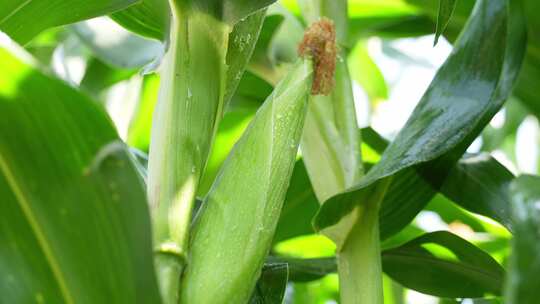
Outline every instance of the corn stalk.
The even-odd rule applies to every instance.
[[[333,196],[342,192],[356,184],[363,177],[363,170],[360,149],[361,140],[357,125],[351,81],[346,60],[348,51],[344,47],[347,37],[347,0],[307,0],[300,2],[303,14],[309,22],[313,22],[321,18],[328,18],[334,22],[338,41],[342,47],[336,66],[335,85],[329,96],[314,96],[309,104],[305,128],[302,140],[302,154],[311,181],[319,201],[323,202]],[[357,208],[353,231],[346,235],[330,235],[334,240],[338,240],[337,256],[341,303],[348,304],[356,303],[383,304],[383,298],[378,223],[379,201],[372,204],[365,204]]]

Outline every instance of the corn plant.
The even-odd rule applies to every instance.
[[[524,158],[513,150],[523,125],[540,117],[540,24],[536,15],[540,8],[537,0],[422,1],[418,0],[93,0],[1,0],[0,5],[0,303],[63,303],[266,304],[341,303],[346,304],[419,303],[422,294],[433,303],[538,303],[535,293],[540,286],[540,176],[510,167]],[[411,60],[388,45],[405,37],[411,41],[433,33],[435,46],[443,40],[452,48],[400,131],[385,137],[356,113],[373,112],[391,95],[392,87],[367,46],[381,40],[392,57]],[[437,217],[445,229],[426,226],[426,216]],[[363,108],[355,90],[364,90],[368,106]],[[539,147],[538,140],[526,143],[531,151]],[[495,128],[494,121],[503,114],[505,123]]]

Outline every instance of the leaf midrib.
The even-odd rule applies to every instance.
[[[18,6],[10,13],[1,20],[0,21],[0,25],[4,23],[11,18],[25,7],[29,5],[32,1],[33,0],[28,0],[22,3]]]
[[[30,206],[31,204],[24,194],[15,177],[8,165],[2,154],[0,154],[0,170],[6,178],[8,185],[11,189],[29,225],[34,233],[39,245],[42,250],[56,280],[60,289],[62,295],[66,303],[71,304],[75,303],[72,296],[69,291],[64,276],[58,263],[53,254],[53,251],[34,213]]]
[[[393,251],[391,252],[383,252],[382,256],[402,258],[407,258],[420,261],[437,263],[442,264],[449,266],[453,266],[460,265],[463,269],[468,270],[486,278],[500,285],[503,283],[497,276],[498,274],[494,271],[485,270],[482,268],[462,260],[456,261],[449,261],[430,256],[420,256],[400,251]]]

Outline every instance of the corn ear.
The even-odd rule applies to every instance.
[[[225,162],[209,193],[204,200],[203,206],[195,221],[192,233],[189,261],[182,284],[181,303],[199,304],[204,303],[244,303],[248,302],[263,265],[265,257],[269,251],[296,157],[297,149],[302,131],[307,104],[313,80],[313,67],[310,59],[303,59],[296,63],[292,71],[278,85],[257,113],[254,119]]]

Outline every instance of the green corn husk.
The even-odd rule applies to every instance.
[[[287,77],[278,84],[274,91],[257,113],[254,119],[225,162],[209,193],[204,200],[203,206],[195,221],[192,232],[189,261],[182,283],[180,303],[188,304],[218,303],[244,303],[248,302],[270,247],[295,161],[313,78],[313,70],[311,60],[303,59],[297,63]]]
[[[155,260],[162,295],[165,303],[178,303],[178,296],[180,275],[185,263],[192,209],[200,177],[203,171],[210,150],[215,128],[222,110],[226,76],[226,56],[230,27],[207,13],[186,8],[184,3],[175,5],[175,1],[171,1],[173,15],[171,23],[170,46],[163,65],[165,69],[161,74],[160,93],[154,114],[149,160],[148,194],[152,212],[154,243],[156,255]]]
[[[222,116],[223,109],[232,96],[252,53],[262,26],[266,10],[263,8],[273,0],[259,0],[250,2],[250,6],[235,6],[236,1],[211,1],[169,0],[172,13],[168,53],[164,59],[159,98],[154,114],[149,162],[148,193],[152,211],[155,249],[155,262],[164,303],[178,303],[179,283],[188,251],[189,235],[193,207],[201,176],[205,168],[217,126]],[[223,7],[227,7],[226,14],[221,14]]]
[[[304,162],[317,197],[321,203],[333,196],[343,192],[360,181],[364,174],[360,149],[361,139],[357,124],[351,80],[347,64],[347,52],[343,49],[340,60],[336,63],[335,84],[330,96],[318,96],[310,102],[301,144]],[[374,203],[366,204],[357,208],[353,231],[349,235],[339,230],[333,233],[322,231],[337,243],[336,255],[338,264],[338,272],[340,283],[340,302],[344,304],[368,303],[373,304],[383,303],[382,280],[378,223],[379,203],[374,199]],[[324,17],[332,20],[336,28],[337,39],[342,44],[347,43],[347,10],[348,2],[344,0],[300,0],[304,18],[312,22]],[[376,198],[385,193],[387,183],[378,190]]]

